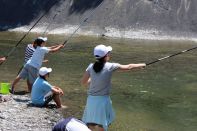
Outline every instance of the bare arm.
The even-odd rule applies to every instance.
[[[41,62],[46,63],[50,62],[48,61],[50,60],[45,59]]]
[[[86,71],[83,76],[81,80],[81,84],[85,86],[87,86],[90,82],[91,81],[89,73]]]
[[[119,70],[129,70],[139,68],[143,68],[147,65],[144,63],[140,63],[138,64],[134,64],[120,65],[118,69]]]
[[[6,59],[7,58],[4,57],[0,58],[0,63],[5,61]]]
[[[59,46],[60,45],[56,45],[48,47],[49,49],[53,49]]]
[[[62,44],[58,45],[56,47],[52,48],[49,47],[50,51],[49,49],[49,52],[53,52],[52,53],[57,51],[64,47],[64,45]]]

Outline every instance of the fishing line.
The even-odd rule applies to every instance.
[[[54,20],[55,20],[56,16],[62,11],[57,11],[59,12],[55,14],[53,18],[48,25],[45,30],[42,34],[42,36],[46,36],[46,33],[49,28]]]
[[[70,36],[69,38],[68,36],[68,39],[64,41],[63,45],[66,45],[68,42],[80,28],[81,26],[85,24],[88,20],[90,16],[92,16],[95,12],[104,2],[104,0],[95,8],[97,9],[94,9],[90,12],[88,16],[82,20],[76,29]]]
[[[61,12],[59,9],[56,14],[55,14],[50,22],[47,26],[45,30],[42,34],[42,36],[46,36],[46,33],[49,33],[47,31],[51,25],[54,20],[55,20],[56,16],[58,16]]]
[[[74,35],[80,28],[80,27],[86,23],[90,16],[92,16],[97,9],[104,3],[104,1],[102,1],[96,8],[96,9],[92,10],[90,14],[89,12],[89,14],[84,20],[83,18],[83,22],[82,20],[76,30],[72,33],[68,39],[64,41],[63,45],[65,45]],[[53,20],[55,20],[56,16],[62,11],[57,11],[59,12],[55,14],[52,20],[46,28],[44,32],[43,31],[43,35],[46,35],[46,33],[48,29],[51,25]],[[19,70],[17,74],[19,74],[23,67],[23,65]]]
[[[48,25],[45,30],[42,34],[42,36],[46,36],[46,33],[49,33],[47,31],[49,27],[50,27],[52,23],[55,19],[57,15],[60,15],[58,14],[62,11],[58,11],[58,13],[56,13],[53,17],[53,18]],[[22,65],[19,69],[18,74],[17,72],[17,76],[21,71],[23,69],[24,65]]]
[[[183,53],[188,52],[192,50],[197,49],[197,46],[195,47],[181,51],[174,54],[163,57],[151,62],[145,64],[148,66],[148,65],[152,65],[153,64],[161,61],[175,56],[179,55]]]
[[[59,1],[57,0],[52,4],[53,5],[49,7],[40,17],[33,25],[26,34],[23,35],[23,36],[16,44],[9,52],[5,57],[6,59],[14,52],[17,47],[23,40],[30,32],[38,23],[49,11],[53,6],[54,5]],[[4,62],[1,62],[3,63],[0,63],[1,66]]]
[[[52,23],[52,22],[59,13],[56,13],[53,18],[52,20],[48,25],[45,30],[42,34],[42,36],[46,36],[46,33],[48,29]],[[18,75],[21,71],[23,69],[24,65],[22,65],[19,70],[17,74]],[[60,11],[59,10],[59,12],[60,12]]]

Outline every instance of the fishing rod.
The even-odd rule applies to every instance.
[[[46,36],[47,31],[48,29],[51,25],[53,20],[55,20],[56,16],[62,11],[58,11],[58,13],[56,13],[53,17],[53,18],[46,28],[44,32],[43,31],[42,36]],[[17,76],[21,71],[23,69],[24,65],[22,65],[19,69],[18,74],[17,72]]]
[[[46,33],[48,29],[52,23],[53,22],[50,22],[43,33],[42,32],[42,36],[46,36]],[[22,65],[19,70],[17,74],[18,75],[21,71],[23,69],[24,65]],[[53,18],[52,20],[56,19],[54,18],[60,13],[56,13]],[[59,10],[58,12],[60,12]]]
[[[46,33],[49,28],[54,20],[55,20],[56,16],[58,16],[61,12],[59,9],[56,14],[55,14],[50,22],[47,26],[45,30],[42,34],[42,36],[46,36]]]
[[[56,17],[59,13],[61,11],[57,11],[59,12],[55,14],[53,18],[48,25],[45,30],[42,34],[42,36],[46,36],[46,33],[49,27],[51,26],[52,22],[53,21],[54,21]]]
[[[186,50],[181,51],[171,55],[163,57],[154,61],[147,63],[146,64],[147,66],[158,62],[166,59],[169,58],[179,55],[183,53],[188,52],[192,50],[197,49],[197,46]]]
[[[54,5],[59,1],[57,0],[52,4],[53,5],[49,7],[39,18],[33,25],[26,34],[23,35],[23,36],[16,44],[5,57],[6,59],[14,52],[17,47],[23,40],[30,32],[38,23],[49,11],[53,6]],[[4,62],[1,62],[3,63],[0,63],[1,66]]]
[[[70,36],[69,38],[68,36],[68,39],[64,41],[63,45],[66,45],[68,42],[80,28],[81,26],[85,24],[88,20],[90,16],[92,16],[95,12],[104,2],[104,0],[95,8],[97,9],[92,10],[90,14],[89,12],[89,15],[81,21],[79,25],[76,29]]]
[[[80,28],[85,22],[88,22],[86,21],[90,18],[89,17],[93,15],[97,8],[98,8],[105,2],[102,2],[98,5],[100,6],[96,6],[98,7],[94,10],[92,10],[92,12],[88,15],[90,16],[86,17],[83,21],[81,21],[78,27],[71,35],[68,39],[64,41],[63,45],[65,45],[74,35]],[[52,21],[51,21],[47,27],[46,28],[44,32],[43,31],[43,35],[46,35],[46,32],[52,23]],[[52,20],[53,20],[55,20],[56,16],[62,11],[57,11],[59,12],[55,14]],[[22,69],[24,67],[22,66],[19,70],[17,74],[18,75]]]

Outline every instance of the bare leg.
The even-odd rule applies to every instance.
[[[12,85],[11,89],[12,87],[11,91],[12,89],[12,94],[14,91],[15,85],[20,81],[21,77],[17,76],[13,82]]]
[[[95,131],[104,131],[104,128],[101,127],[97,125],[96,127],[95,125]]]
[[[30,83],[28,79],[27,80],[28,92],[31,92],[32,88],[32,84]]]
[[[101,125],[93,124],[88,124],[88,128],[92,130],[90,131],[104,131],[104,129]]]
[[[58,94],[54,94],[53,100],[54,100],[57,106],[57,108],[61,108],[62,106],[61,107],[61,102],[60,98]]]

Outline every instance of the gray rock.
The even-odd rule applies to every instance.
[[[45,17],[43,17],[42,21],[38,23],[38,26],[43,27],[52,23],[49,29],[50,30],[58,28],[61,29],[65,28],[66,25],[79,25],[82,20],[88,16],[92,11],[96,9],[95,13],[91,16],[86,24],[82,28],[87,31],[89,30],[97,33],[103,36],[107,36],[108,30],[105,30],[106,27],[110,27],[122,30],[145,30],[147,31],[152,30],[156,30],[160,32],[158,35],[166,35],[164,34],[179,36],[185,36],[196,35],[197,31],[197,0],[55,0],[58,1],[54,4],[53,2],[36,0],[26,1],[28,0],[2,0],[0,3],[1,6],[0,11],[0,29],[5,30],[17,27],[29,25],[32,26],[44,11],[47,11],[52,5],[52,7]],[[101,7],[97,9],[98,5],[102,2],[104,2]],[[154,32],[153,35],[157,35]]]
[[[29,106],[29,103],[30,99],[28,95],[13,95],[12,99],[10,101],[4,102],[0,104],[0,123],[1,127],[0,131],[25,131],[29,130],[38,131],[51,131],[52,128],[57,121],[62,118],[62,114],[56,109],[39,108],[37,107]]]

